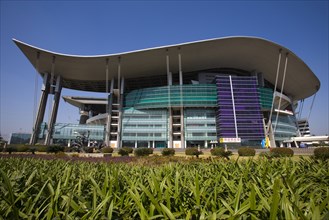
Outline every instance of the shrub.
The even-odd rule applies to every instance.
[[[329,147],[321,147],[314,149],[314,158],[316,159],[320,159],[325,160],[329,159]]]
[[[229,156],[233,155],[232,154],[232,152],[230,151],[226,151],[222,148],[214,148],[210,150],[211,154],[211,155],[216,156],[223,157],[229,160]]]
[[[94,152],[94,148],[92,147],[85,147],[84,149],[85,153],[93,153]],[[113,149],[112,150],[113,152]]]
[[[18,145],[16,146],[17,152],[28,152],[28,151],[30,147],[25,145]]]
[[[134,155],[137,156],[147,156],[151,154],[153,154],[153,149],[151,148],[136,148],[134,151]]]
[[[164,148],[161,153],[163,156],[174,156],[175,154],[175,149],[171,148]]]
[[[238,151],[239,156],[255,156],[256,152],[255,149],[251,148],[240,148]]]
[[[292,157],[294,155],[294,151],[292,149],[288,148],[271,148],[270,150],[272,158],[273,157]]]
[[[17,152],[17,148],[13,146],[7,146],[5,149],[5,151],[9,153],[10,154],[13,152]]]
[[[32,152],[30,153],[35,154],[36,148],[34,147],[30,147],[28,150],[28,152]]]
[[[190,155],[193,156],[195,155],[198,159],[199,155],[203,154],[203,152],[198,150],[198,148],[194,147],[192,148],[186,148],[185,153],[186,155]]]
[[[48,147],[43,145],[35,145],[37,146],[33,146],[35,147],[37,152],[47,152]]]
[[[113,148],[109,147],[104,147],[103,149],[102,147],[102,152],[105,153],[113,153]]]
[[[55,145],[51,145],[47,147],[47,152],[50,153],[54,153],[56,154],[60,152],[64,152],[65,147],[63,146]]]
[[[125,147],[121,148],[128,152],[128,154],[129,154],[133,153],[134,149],[129,147]]]
[[[121,148],[118,150],[118,154],[122,156],[128,156],[129,154],[128,148]]]

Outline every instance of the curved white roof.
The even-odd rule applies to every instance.
[[[265,79],[274,84],[278,59],[279,50],[282,49],[282,55],[289,53],[286,80],[284,88],[284,93],[296,100],[306,98],[317,92],[320,86],[320,81],[306,64],[290,50],[278,44],[264,39],[253,37],[228,37],[159,47],[123,53],[95,56],[81,56],[62,54],[49,51],[35,47],[14,39],[13,40],[29,60],[35,68],[36,62],[37,52],[40,52],[39,67],[39,72],[42,74],[47,72],[50,73],[53,56],[56,56],[55,75],[61,75],[63,82],[63,87],[73,89],[91,91],[105,92],[106,68],[106,60],[109,59],[109,78],[117,77],[118,66],[119,58],[121,65],[121,75],[127,79],[140,77],[162,75],[166,75],[166,56],[168,53],[170,60],[170,71],[174,73],[178,73],[178,53],[181,53],[183,73],[208,69],[223,68],[234,68],[249,71],[253,71],[262,72]],[[278,83],[278,88],[281,88],[285,56],[282,56],[281,64],[280,77]]]

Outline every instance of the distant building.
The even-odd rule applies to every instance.
[[[298,126],[301,136],[311,136],[310,130],[309,123],[307,119],[300,119],[302,120],[298,120]]]
[[[31,133],[12,133],[10,136],[10,138],[8,144],[29,144],[30,139],[31,137]]]
[[[241,141],[241,145],[260,145],[264,137],[269,137],[272,146],[279,146],[286,140],[299,135],[295,112],[298,101],[311,96],[319,90],[320,82],[308,66],[290,50],[280,45],[264,39],[253,37],[228,37],[226,38],[214,39],[160,47],[117,54],[97,56],[78,56],[61,54],[45,50],[14,40],[17,45],[43,78],[43,86],[31,140],[32,144],[41,139],[47,144],[54,142],[70,143],[78,135],[89,133],[89,139],[103,142],[113,147],[158,147],[181,148],[196,146],[207,146],[220,140]],[[65,101],[80,109],[80,124],[55,123],[62,88],[104,93],[104,98],[64,97]],[[47,124],[43,123],[45,108],[49,94],[54,94],[54,99],[50,120]]]

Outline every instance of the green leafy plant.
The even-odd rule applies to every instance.
[[[270,150],[272,158],[273,157],[292,157],[294,155],[294,151],[290,148],[271,148]]]
[[[210,150],[211,154],[211,155],[221,157],[223,157],[229,160],[229,156],[233,155],[232,154],[232,152],[230,151],[225,151],[225,149],[221,148],[214,148]]]
[[[5,150],[7,152],[10,154],[14,153],[12,152],[17,152],[17,148],[14,146],[10,146],[10,145],[6,147]]]
[[[186,148],[185,150],[185,153],[186,155],[195,156],[198,158],[200,154],[201,155],[204,153],[200,150],[197,149],[199,148],[194,147],[190,148]]]
[[[56,145],[51,145],[47,147],[47,152],[50,153],[54,153],[56,154],[60,152],[64,152],[65,147],[64,146]]]
[[[37,149],[35,147],[31,147],[27,150],[33,154],[35,154],[35,153]]]
[[[161,152],[162,155],[165,156],[174,156],[175,154],[175,149],[171,148],[164,148]]]
[[[121,148],[128,152],[128,154],[129,154],[133,153],[134,149],[135,148],[126,147]]]
[[[320,147],[315,149],[314,150],[314,157],[315,159],[328,160],[329,158],[329,147]]]
[[[256,152],[255,149],[251,148],[239,148],[238,151],[238,155],[241,156],[255,156]]]
[[[48,147],[44,145],[37,145],[33,146],[35,147],[37,152],[47,152]]]
[[[102,152],[105,153],[113,153],[114,149],[110,147],[104,147],[103,149],[102,147]]]
[[[134,155],[137,156],[147,156],[151,154],[153,154],[153,148],[136,148],[134,151]]]
[[[118,150],[118,154],[122,156],[129,156],[129,152],[127,148],[121,148]]]
[[[16,155],[0,154],[0,216],[4,219],[326,219],[329,211],[328,188],[328,178],[329,162],[320,160],[315,162],[307,157],[294,160],[287,158],[278,158],[274,160],[259,159],[234,161],[182,159],[182,161],[170,162],[180,157],[145,157],[132,160],[130,164],[116,163],[104,163],[75,161],[82,158],[71,157],[64,159],[54,155]],[[34,158],[38,156],[47,156],[48,160]],[[165,162],[160,165],[154,162]]]

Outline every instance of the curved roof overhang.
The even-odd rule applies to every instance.
[[[83,106],[88,105],[106,105],[108,103],[106,98],[105,98],[81,97],[63,96],[64,101],[70,103],[70,104],[79,108],[83,108]]]
[[[17,40],[13,40],[25,55],[34,67],[36,68],[37,53],[40,53],[38,72],[42,75],[51,72],[52,60],[55,55],[55,75],[60,75],[63,80],[63,87],[72,89],[101,92],[105,92],[106,68],[106,60],[109,59],[109,79],[118,77],[118,64],[120,61],[121,75],[127,79],[141,77],[161,75],[165,75],[167,71],[166,67],[166,56],[169,55],[170,65],[170,72],[177,73],[179,69],[178,58],[178,54],[181,54],[181,61],[183,73],[208,69],[223,68],[233,68],[240,69],[252,72],[253,71],[262,72],[265,79],[274,85],[275,82],[279,51],[282,50],[282,55],[280,72],[280,76],[278,82],[278,89],[282,88],[282,79],[284,66],[285,56],[288,52],[288,61],[286,77],[283,92],[294,100],[306,98],[317,92],[320,86],[320,81],[306,64],[290,50],[278,44],[264,39],[253,37],[228,37],[166,46],[123,53],[95,56],[81,56],[61,54],[49,51],[32,46]]]

